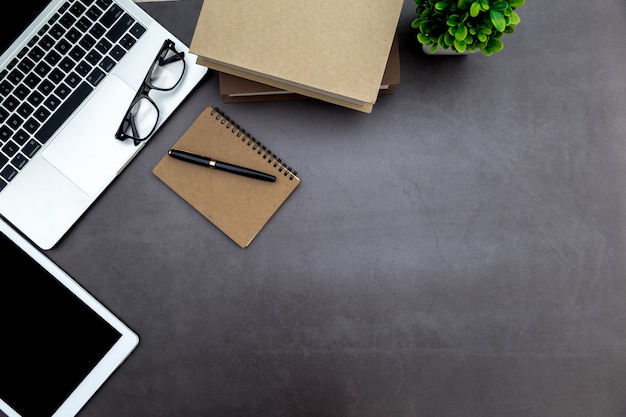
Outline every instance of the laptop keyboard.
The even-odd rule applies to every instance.
[[[66,2],[0,75],[0,192],[36,154],[61,125],[135,44],[138,38],[142,36],[146,29],[112,0],[67,0]]]

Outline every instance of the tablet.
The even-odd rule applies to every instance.
[[[0,247],[3,271],[0,280],[0,410],[10,417],[48,417],[75,416],[86,403],[137,346],[139,342],[137,334],[126,325],[34,246],[13,230],[10,225],[0,220]]]

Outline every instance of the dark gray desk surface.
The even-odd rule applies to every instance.
[[[223,104],[215,76],[195,92],[50,256],[132,327],[142,338],[136,350],[80,414],[84,417],[190,416],[304,416],[309,417],[626,416],[626,3],[622,1],[527,0],[517,32],[505,38],[505,50],[491,57],[429,57],[416,50],[410,27],[415,3],[406,0],[399,25],[402,79],[395,95],[380,98],[371,115],[311,100],[248,104]],[[220,107],[298,170],[303,183],[246,250],[240,249],[152,175],[152,168],[207,104]],[[201,0],[141,5],[183,40],[190,43]]]

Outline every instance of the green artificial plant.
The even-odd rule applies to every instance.
[[[433,54],[438,47],[444,49],[450,48],[459,53],[480,50],[486,55],[490,55],[503,49],[502,36],[506,33],[513,33],[520,20],[519,15],[514,10],[524,4],[525,0],[414,0],[417,6],[416,11],[417,16],[412,22],[411,26],[418,31],[417,39],[421,44],[431,46],[430,50]]]

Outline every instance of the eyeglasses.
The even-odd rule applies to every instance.
[[[149,95],[150,90],[167,91],[173,90],[180,83],[185,71],[184,52],[180,52],[175,49],[175,43],[168,39],[163,44],[145,77],[143,82],[132,101],[115,135],[120,140],[133,139],[135,145],[139,145],[143,141],[147,140],[156,129],[160,114],[158,106]]]

